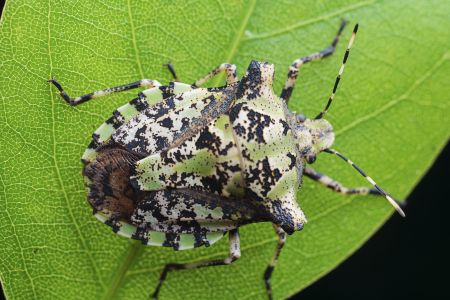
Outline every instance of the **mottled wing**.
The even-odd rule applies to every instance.
[[[223,197],[209,193],[191,190],[192,189],[168,189],[160,191],[154,192],[150,194],[138,204],[131,218],[132,223],[138,226],[143,225],[151,230],[172,233],[201,233],[222,231],[223,232],[228,231],[248,222],[256,220],[262,220],[263,216],[259,213],[256,206],[250,202],[245,202],[238,198],[230,197]]]
[[[156,246],[171,247],[175,250],[185,250],[195,248],[202,246],[208,246],[214,244],[224,236],[227,232],[211,232],[200,236],[188,233],[171,234],[167,234],[163,232],[148,230],[144,234],[140,232],[137,226],[121,219],[117,234],[124,237],[139,240],[144,244],[150,246]],[[94,214],[97,219],[104,223],[108,223],[108,216],[101,213]]]
[[[243,196],[244,183],[241,170],[240,151],[236,146],[228,115],[223,115],[213,120],[199,132],[176,146],[164,151],[150,155],[136,163],[136,175],[131,177],[133,184],[146,191],[159,190],[170,188],[189,188],[217,194],[223,196]]]
[[[222,197],[208,193],[184,189],[168,189],[161,191],[151,192],[139,203],[130,219],[130,224],[123,224],[117,233],[140,240],[147,245],[172,247],[176,250],[180,250],[198,247],[203,245],[208,246],[221,238],[224,234],[230,230],[251,222],[267,221],[269,217],[262,214],[252,202],[244,202],[240,199],[232,197]]]
[[[226,88],[220,91],[199,88],[192,90],[177,94],[164,99],[160,102],[144,110],[128,122],[122,126],[113,134],[112,138],[116,143],[121,145],[130,151],[145,156],[163,151],[181,142],[197,132],[211,120],[221,114],[218,110],[222,109],[221,105],[227,105],[232,101],[228,99]]]
[[[93,138],[91,142],[83,155],[82,161],[86,164],[96,158],[97,153],[96,149],[106,144],[110,141],[113,134],[120,128],[126,124],[132,119],[139,115],[143,111],[163,101],[163,99],[173,96],[173,95],[188,91],[193,89],[193,87],[187,84],[176,82],[171,82],[169,85],[150,88],[141,92],[138,97],[132,100],[128,103],[120,107],[114,111],[112,116],[101,125],[93,134]]]

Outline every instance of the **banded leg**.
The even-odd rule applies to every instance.
[[[241,253],[240,250],[240,242],[238,229],[234,229],[229,232],[229,256],[222,260],[212,260],[181,264],[167,264],[164,268],[160,276],[159,282],[152,296],[155,299],[157,299],[162,285],[166,279],[167,275],[170,271],[177,270],[192,269],[211,266],[224,265],[228,265],[240,258]]]
[[[394,208],[402,217],[405,217],[405,214],[400,205],[402,205],[395,200],[385,191],[370,177],[359,167],[349,159],[337,151],[333,149],[324,149],[323,152],[336,155],[336,156],[340,158],[346,162],[356,170],[362,176],[369,182],[370,182],[373,186],[379,193],[385,197],[385,198]]]
[[[83,95],[78,97],[72,98],[68,95],[57,80],[53,79],[47,81],[51,83],[59,90],[61,96],[69,105],[74,106],[78,105],[93,99],[109,95],[115,93],[137,88],[144,87],[148,88],[156,87],[161,85],[158,81],[146,79],[141,80],[127,84],[122,85],[97,91]]]
[[[302,65],[306,63],[324,58],[331,55],[335,50],[341,34],[347,23],[345,20],[342,20],[340,27],[330,46],[320,51],[301,58],[295,60],[291,65],[289,69],[288,76],[282,91],[280,98],[284,100],[287,104],[288,103],[297,80],[299,70]]]
[[[235,83],[237,80],[236,66],[232,64],[224,63],[214,69],[205,76],[204,77],[199,79],[193,83],[193,86],[199,86],[203,84],[213,77],[224,71],[225,71],[226,75],[226,81],[228,85],[231,84]]]
[[[271,281],[271,276],[277,263],[278,259],[279,256],[284,245],[286,241],[286,234],[283,229],[279,226],[274,224],[273,226],[278,237],[278,242],[276,247],[275,252],[270,263],[267,267],[264,273],[264,278],[267,295],[269,300],[273,300],[271,284],[270,279]]]
[[[354,188],[350,188],[343,186],[340,182],[336,181],[328,176],[318,172],[311,168],[308,167],[304,169],[304,175],[316,181],[330,189],[336,192],[343,194],[349,194],[347,195],[353,194],[366,195],[370,194],[379,196],[383,195],[375,188],[360,187]]]

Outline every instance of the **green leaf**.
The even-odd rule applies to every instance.
[[[113,234],[110,229],[94,219],[85,199],[80,159],[93,131],[119,106],[131,99],[135,91],[94,101],[77,107],[68,107],[46,80],[55,75],[73,96],[146,77],[166,82],[172,78],[164,64],[171,60],[183,82],[192,82],[222,62],[236,63],[242,75],[251,59],[266,60],[276,64],[276,90],[280,91],[289,65],[294,59],[322,49],[330,43],[342,18],[359,23],[360,29],[336,98],[327,117],[336,130],[335,147],[360,165],[382,186],[398,198],[405,198],[429,167],[449,137],[450,120],[449,5],[444,1],[306,1],[250,2],[230,1],[149,1],[145,3],[134,1],[8,1],[1,20],[0,51],[1,138],[0,157],[0,242],[0,276],[7,298],[15,299],[145,299],[155,286],[163,265],[168,262],[181,262],[223,257],[227,255],[226,238],[209,248],[181,252],[146,246]],[[285,298],[297,292],[329,271],[352,253],[379,228],[392,212],[386,201],[373,197],[346,197],[332,192],[306,179],[298,198],[310,221],[304,230],[289,237],[272,279],[275,298]],[[170,273],[161,293],[161,299],[265,299],[262,274],[274,250],[276,239],[269,223],[244,226],[241,231],[242,258],[232,265]],[[311,116],[322,109],[332,88],[351,30],[347,27],[335,56],[303,66],[290,108]],[[315,167],[349,186],[368,185],[354,170],[334,156],[320,155]]]

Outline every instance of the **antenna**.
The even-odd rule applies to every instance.
[[[316,119],[321,119],[327,112],[333,100],[342,75],[345,67],[345,65],[349,56],[350,50],[355,39],[357,31],[358,31],[358,24],[356,24],[353,30],[353,32],[348,44],[346,51],[344,55],[343,61],[341,66],[337,77],[336,78],[332,93],[331,94],[329,98],[326,106],[323,111],[318,114],[315,118]]]
[[[322,151],[336,155],[348,163],[354,168],[364,177],[386,198],[399,214],[403,217],[405,217],[405,213],[404,212],[400,207],[398,203],[386,192],[380,187],[378,186],[374,180],[370,177],[361,169],[356,165],[349,159],[344,156],[340,153],[333,149],[326,149]]]

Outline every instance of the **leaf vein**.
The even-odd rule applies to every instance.
[[[243,38],[244,43],[245,42],[253,40],[264,39],[280,35],[297,29],[309,25],[322,21],[324,21],[336,16],[339,16],[347,12],[359,9],[363,7],[369,6],[375,3],[375,0],[369,0],[371,1],[359,2],[356,4],[350,5],[341,9],[310,19],[303,21],[298,22],[280,29],[265,33],[257,34],[251,34],[248,36]]]
[[[448,56],[446,52],[431,68],[415,81],[413,83],[403,94],[396,98],[389,101],[389,102],[372,113],[365,115],[360,118],[356,119],[339,130],[335,130],[335,135],[338,136],[342,134],[364,122],[376,117],[377,116],[403,101],[408,99],[409,95],[427,79],[432,76],[437,69],[442,66],[444,61],[448,60]]]
[[[55,168],[57,180],[60,187],[68,210],[68,214],[70,218],[73,223],[80,241],[81,245],[86,251],[87,256],[92,265],[95,275],[98,281],[103,288],[105,285],[100,274],[97,266],[88,248],[80,230],[80,227],[75,218],[71,205],[70,206],[68,195],[63,181],[60,172],[58,161],[56,158],[57,154],[56,128],[55,111],[55,100],[51,91],[51,87],[49,84],[50,95],[51,101],[52,133],[53,155],[52,153],[53,164]],[[49,69],[49,76],[50,78],[53,68],[53,63],[51,47],[51,39],[52,41],[51,32],[51,5],[49,0],[48,5],[48,13],[47,18],[48,24],[47,28],[48,32],[48,47]]]

